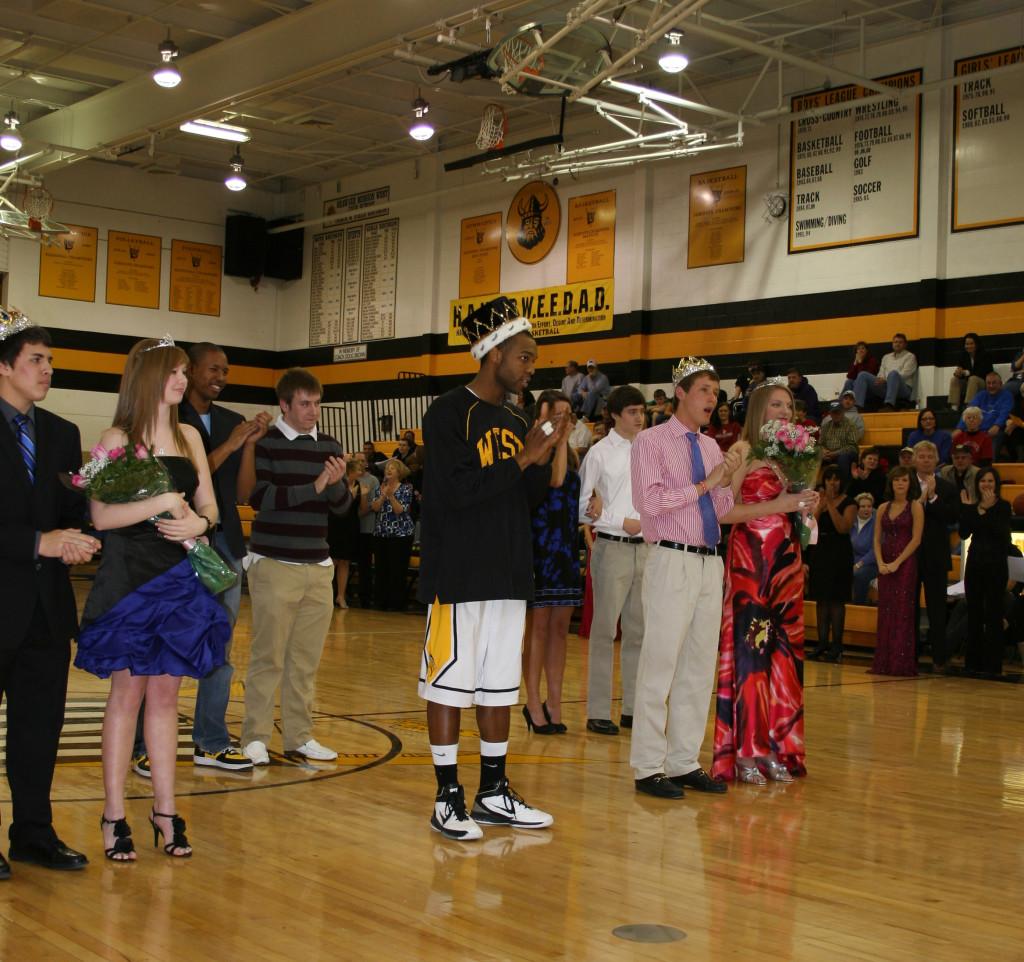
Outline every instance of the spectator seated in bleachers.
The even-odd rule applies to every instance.
[[[912,468],[914,461],[914,451],[912,447],[908,446],[903,446],[898,453],[898,466]]]
[[[917,428],[911,432],[907,440],[907,445],[912,448],[921,440],[928,440],[937,447],[940,464],[951,464],[952,452],[952,437],[950,433],[937,427],[937,420],[934,411],[930,408],[924,408],[918,415]]]
[[[731,418],[731,409],[728,403],[720,403],[711,419],[707,434],[715,440],[724,454],[739,438],[742,431],[742,425]]]
[[[840,396],[839,401],[843,409],[844,415],[855,427],[856,438],[858,446],[863,439],[865,432],[865,424],[863,418],[857,409],[855,401],[855,393],[851,390],[844,390]]]
[[[1014,403],[1010,414],[1005,423],[1004,443],[1002,456],[1004,460],[1024,461],[1024,381],[1011,379],[1007,381],[1006,388],[1014,398]]]
[[[588,421],[595,421],[601,416],[606,399],[611,389],[608,377],[599,368],[596,361],[592,359],[587,361],[587,373],[581,381],[576,393],[572,398],[573,410]]]
[[[954,445],[952,456],[952,464],[943,466],[939,472],[939,476],[956,487],[958,498],[962,491],[966,490],[970,499],[975,501],[977,496],[975,480],[980,469],[973,464],[973,450],[969,444]]]
[[[851,479],[851,467],[857,461],[859,452],[855,426],[845,415],[840,402],[834,400],[829,406],[828,413],[820,427],[820,444],[823,454],[823,461],[826,465],[833,464],[838,468],[843,486]]]
[[[759,361],[751,360],[747,366],[747,373],[739,376],[736,381],[733,398],[729,402],[732,409],[732,418],[742,424],[745,419],[746,406],[751,392],[766,380],[766,369]]]
[[[817,429],[818,423],[808,416],[805,402],[796,399],[794,402],[794,421],[804,427]]]
[[[850,534],[853,557],[853,604],[868,604],[869,591],[878,574],[877,561],[874,554],[873,544],[876,519],[873,496],[868,492],[863,492],[856,497],[857,513]]]
[[[820,420],[819,401],[817,393],[813,387],[796,367],[791,367],[787,373],[788,386],[795,401],[802,401],[806,407],[807,416],[817,424]]]
[[[993,460],[993,451],[992,436],[982,428],[983,416],[983,411],[973,404],[964,410],[960,428],[953,435],[953,446],[966,445],[971,449],[973,463],[979,467],[990,465]]]
[[[574,360],[570,360],[566,363],[565,370],[565,375],[562,380],[561,385],[561,391],[567,397],[571,399],[577,392],[579,386],[583,379],[583,372],[580,371],[578,363]]]
[[[853,381],[845,383],[844,388],[854,390],[857,407],[863,411],[871,399],[883,399],[882,410],[893,411],[899,402],[912,402],[917,380],[917,357],[907,349],[907,339],[903,333],[895,333],[892,339],[892,352],[883,355],[877,376],[863,369]]]
[[[880,463],[880,453],[877,447],[870,447],[861,452],[859,464],[851,467],[852,479],[846,493],[850,498],[855,500],[858,495],[865,492],[872,494],[875,504],[879,505],[882,501],[885,493],[886,472]]]
[[[996,371],[990,371],[985,378],[985,389],[971,397],[970,406],[980,411],[982,416],[980,430],[987,433],[991,439],[991,459],[998,461],[1005,434],[1005,426],[1013,409],[1014,401],[1013,395],[1003,387],[1002,378]],[[965,416],[958,426],[962,429],[966,428],[966,409]],[[976,463],[979,463],[976,455]]]
[[[855,346],[853,360],[847,373],[843,391],[851,390],[854,383],[861,372],[865,371],[874,376],[878,374],[879,368],[879,360],[872,355],[868,346],[865,341],[858,341]]]
[[[979,336],[974,333],[969,333],[964,336],[963,350],[950,380],[948,402],[952,411],[958,411],[962,403],[980,393],[985,388],[985,378],[994,369],[986,355]]]

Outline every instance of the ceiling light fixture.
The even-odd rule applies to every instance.
[[[245,128],[211,120],[195,119],[181,124],[179,128],[181,131],[221,140],[243,143],[247,142],[251,139],[249,131]]]
[[[658,62],[662,70],[670,74],[675,74],[684,70],[688,64],[688,59],[682,51],[680,45],[684,34],[680,31],[672,31],[665,35],[669,46],[661,55]]]
[[[153,72],[152,77],[155,83],[164,88],[175,88],[181,81],[181,74],[172,62],[180,55],[179,47],[170,39],[170,30],[167,38],[158,46],[161,62]]]
[[[237,192],[246,189],[247,183],[243,175],[244,162],[240,152],[236,151],[229,161],[230,171],[224,182],[226,187],[230,190]]]
[[[417,141],[427,141],[434,135],[435,129],[426,117],[429,111],[429,103],[418,95],[412,104],[415,120],[409,131],[410,136]]]
[[[3,118],[3,130],[0,134],[0,147],[9,152],[15,152],[21,149],[23,145],[23,141],[17,130],[19,123],[19,119],[14,110],[10,110]]]

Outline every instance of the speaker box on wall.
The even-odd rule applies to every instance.
[[[302,278],[304,246],[304,228],[279,233],[266,234],[267,246],[265,276],[285,280],[294,280]],[[293,222],[293,218],[266,223],[268,229],[279,226],[283,226]]]
[[[225,224],[224,275],[253,279],[262,277],[266,271],[267,247],[266,221],[262,218],[250,215],[238,214],[227,216]]]

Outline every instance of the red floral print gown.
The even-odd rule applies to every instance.
[[[720,780],[733,780],[737,754],[745,758],[764,757],[773,751],[794,777],[806,775],[802,684],[804,653],[803,578],[801,550],[789,515],[773,514],[733,526],[728,543],[717,694],[712,775]],[[741,502],[747,504],[773,500],[784,488],[771,467],[760,467],[748,473],[741,485]]]

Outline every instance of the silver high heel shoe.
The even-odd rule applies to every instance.
[[[765,776],[761,773],[756,764],[746,765],[737,763],[735,767],[736,781],[759,786],[765,786],[767,783]]]
[[[794,778],[783,764],[777,760],[768,758],[763,760],[766,775],[770,780],[778,782],[793,782]]]

